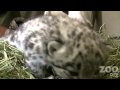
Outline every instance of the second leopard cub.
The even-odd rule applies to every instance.
[[[46,73],[46,71],[45,67],[48,66],[56,67],[61,68],[65,70],[69,73],[67,78],[74,79],[98,78],[99,70],[99,66],[104,65],[105,61],[106,61],[106,57],[104,53],[106,51],[104,43],[101,39],[98,34],[94,32],[91,28],[84,24],[74,19],[68,17],[66,14],[56,15],[48,14],[50,15],[46,15],[29,20],[23,24],[17,29],[15,31],[11,30],[7,30],[5,34],[1,39],[8,41],[10,45],[13,45],[20,50],[24,55],[26,66],[30,68],[35,76],[40,78],[44,78]]]

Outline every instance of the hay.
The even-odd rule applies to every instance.
[[[24,62],[23,56],[21,52],[15,48],[16,47],[11,46],[5,42],[4,41],[0,41],[0,79],[34,79],[34,77],[32,75],[30,70],[25,67]]]

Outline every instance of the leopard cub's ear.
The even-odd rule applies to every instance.
[[[58,42],[54,41],[50,41],[52,42],[48,43],[48,48],[47,46],[49,55],[53,56],[55,53],[59,51],[59,49],[63,46]]]
[[[44,15],[51,15],[55,16],[66,15],[67,17],[67,14],[62,11],[46,11],[45,10]]]

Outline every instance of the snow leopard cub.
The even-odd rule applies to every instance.
[[[23,52],[26,64],[32,71],[35,76],[39,78],[44,78],[46,73],[47,73],[46,68],[48,66],[56,67],[61,68],[69,72],[68,78],[73,79],[94,78],[98,78],[97,76],[99,72],[99,66],[104,64],[106,60],[104,53],[105,49],[102,48],[105,47],[105,46],[103,42],[96,33],[89,28],[89,27],[75,19],[70,18],[65,14],[51,15],[53,14],[49,14],[42,16],[29,20],[23,24],[17,29],[15,31],[11,30],[7,30],[5,35],[1,38],[9,42],[9,44],[16,46],[17,48]]]

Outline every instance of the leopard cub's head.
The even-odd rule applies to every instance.
[[[75,19],[74,19],[67,17],[55,17],[58,18],[58,22],[54,25],[54,30],[52,29],[51,28],[50,35],[52,39],[49,42],[47,47],[48,51],[47,61],[51,63],[55,66],[57,67],[64,68],[64,69],[69,71],[73,76],[79,76],[76,78],[96,78],[96,76],[99,72],[99,66],[104,65],[106,61],[105,58],[103,47],[105,47],[102,40],[101,40],[99,35],[90,27],[83,23]]]

